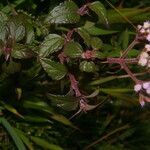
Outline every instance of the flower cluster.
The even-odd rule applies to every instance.
[[[138,34],[139,38],[140,39],[145,40],[145,39],[150,42],[150,21],[147,21],[143,23],[143,27],[142,25],[139,25],[137,26],[139,35]]]
[[[82,53],[82,58],[87,59],[95,58],[95,52],[94,51],[86,50],[86,51]]]
[[[141,53],[139,59],[138,64],[142,66],[148,66],[146,67],[150,68],[150,44],[146,44],[144,49]]]
[[[148,95],[150,95],[150,81],[146,82],[145,82],[141,84],[137,84],[134,86],[134,90],[137,92],[142,92],[142,91],[146,93]]]
[[[142,107],[145,105],[145,102],[150,102],[150,97],[149,99],[150,93],[150,81],[145,82],[140,84],[136,84],[134,87],[134,89],[139,95],[139,101]]]
[[[136,35],[134,40],[133,41],[123,53],[121,57],[119,58],[109,58],[107,59],[108,63],[117,63],[121,65],[122,69],[124,69],[132,80],[135,82],[134,90],[137,94],[138,92],[139,100],[139,101],[142,107],[143,106],[145,105],[145,102],[150,102],[150,80],[146,81],[139,80],[132,72],[128,66],[127,63],[129,64],[133,64],[138,63],[139,65],[147,67],[148,71],[147,70],[146,74],[149,73],[150,63],[150,21],[147,21],[142,24],[144,25],[138,25],[137,30],[137,35]],[[133,47],[138,44],[143,44],[141,43],[146,43],[145,46],[140,53],[140,54],[138,57],[130,59],[127,59],[126,57],[129,51],[132,50]]]

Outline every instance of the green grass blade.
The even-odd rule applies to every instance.
[[[19,138],[14,129],[5,118],[0,118],[0,122],[4,127],[7,131],[13,140],[16,145],[17,149],[20,150],[26,150],[26,149],[21,139]]]
[[[37,137],[33,137],[32,135],[31,139],[32,141],[41,147],[45,149],[52,150],[64,150],[62,148],[57,145],[49,143],[49,142],[43,139]]]

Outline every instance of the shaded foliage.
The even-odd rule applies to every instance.
[[[65,150],[91,149],[100,150],[135,150],[140,149],[149,150],[150,144],[150,135],[149,104],[142,108],[139,103],[138,96],[134,93],[133,88],[134,84],[124,70],[122,70],[118,64],[107,64],[107,58],[114,57],[119,57],[132,41],[136,34],[136,25],[150,18],[149,6],[148,8],[149,1],[132,1],[130,2],[117,0],[113,0],[111,5],[106,1],[64,1],[60,0],[56,1],[48,0],[39,1],[31,0],[10,0],[9,3],[5,1],[0,1],[0,71],[0,149],[27,149],[32,150],[36,149]],[[130,69],[134,72],[138,74],[141,80],[149,79],[149,69],[146,74],[144,69],[137,65],[131,65]],[[128,54],[128,58],[134,58],[138,56],[140,50],[143,45],[141,44],[134,47]],[[113,5],[118,9],[112,8]]]

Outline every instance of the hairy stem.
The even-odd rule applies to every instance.
[[[139,83],[139,81],[130,70],[127,65],[123,62],[121,65],[123,68],[134,82],[137,83]]]
[[[121,64],[122,62],[126,63],[133,64],[138,62],[138,59],[136,58],[131,58],[127,59],[121,58],[108,58],[107,61],[107,63],[117,63]]]
[[[82,95],[78,87],[78,83],[73,74],[69,73],[68,75],[71,83],[71,88],[74,90],[76,97],[80,97]]]

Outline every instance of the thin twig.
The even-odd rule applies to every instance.
[[[136,38],[135,38],[125,51],[123,53],[120,58],[125,58],[128,53],[138,42]]]
[[[130,24],[131,24],[134,29],[136,29],[135,25],[125,16],[114,6],[107,0],[104,0],[117,12],[118,12],[119,15],[126,21]]]
[[[118,132],[128,128],[130,127],[129,124],[127,124],[123,126],[116,129],[109,133],[105,135],[99,139],[93,142],[84,148],[84,150],[87,150],[91,147],[97,144],[105,139],[106,139],[110,136]]]
[[[130,77],[128,74],[126,75],[121,75],[117,77],[119,79],[126,78]],[[148,72],[143,72],[142,73],[138,73],[132,74],[135,76],[139,76],[144,75]]]

